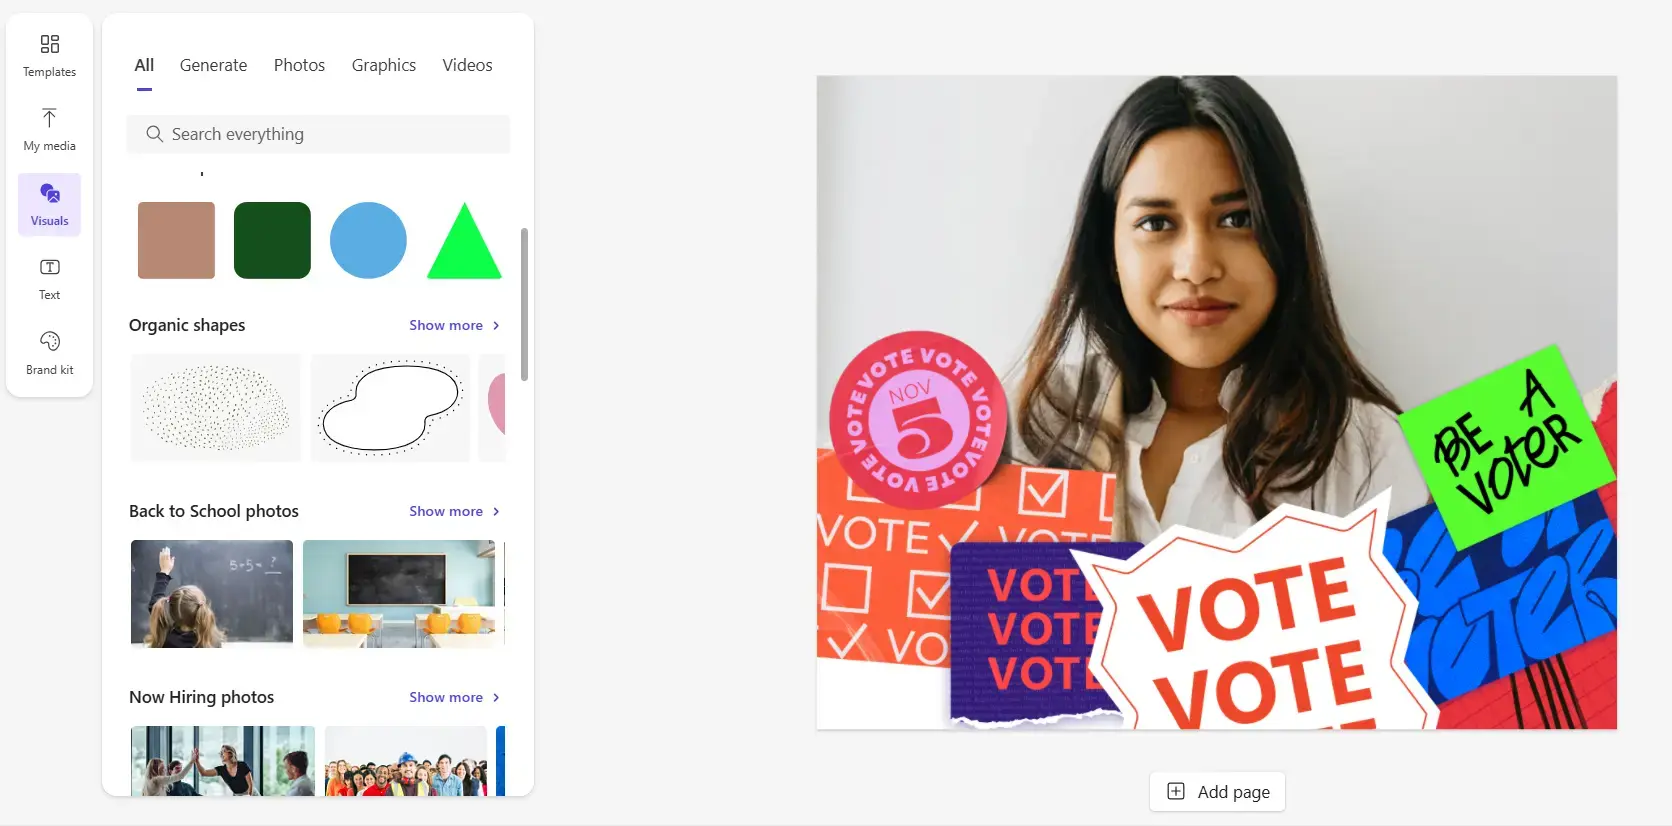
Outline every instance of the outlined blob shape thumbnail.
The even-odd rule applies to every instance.
[[[288,404],[271,380],[253,369],[226,365],[203,365],[172,372],[148,385],[141,393],[140,412],[145,428],[163,442],[190,449],[225,452],[253,448],[272,442],[289,429],[291,416]]]
[[[358,455],[392,455],[418,448],[433,432],[435,425],[458,409],[461,396],[460,380],[450,370],[439,364],[418,360],[379,362],[359,372],[346,395],[330,403],[320,414],[319,431],[324,439],[338,449]]]

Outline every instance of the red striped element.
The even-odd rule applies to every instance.
[[[1611,632],[1543,661],[1440,705],[1439,729],[1617,729],[1617,632]]]

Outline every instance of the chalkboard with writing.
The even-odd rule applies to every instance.
[[[347,554],[347,583],[348,605],[446,605],[446,554],[429,553],[425,554]]]
[[[159,552],[167,546],[175,561],[167,591],[191,584],[203,589],[228,642],[290,642],[293,638],[293,598],[294,586],[293,545],[290,541],[201,540],[138,540],[131,543],[131,643],[142,643],[147,632],[151,605],[149,601],[159,568]]]

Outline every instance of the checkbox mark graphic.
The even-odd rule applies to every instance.
[[[949,589],[950,581],[948,578],[940,587],[932,598],[920,587],[914,589],[916,594],[922,601],[924,605],[930,608],[936,607],[941,599]]]
[[[1042,508],[1050,499],[1052,495],[1066,483],[1066,477],[1058,477],[1043,494],[1039,492],[1031,485],[1026,488],[1032,499]]]
[[[1019,481],[1018,515],[1066,518],[1068,505],[1068,470],[1024,468]]]
[[[908,573],[908,603],[906,617],[913,619],[951,620],[949,611],[941,606],[949,591],[950,581],[950,573],[946,571],[913,570]]]

